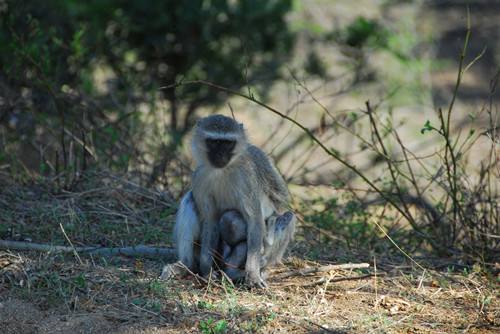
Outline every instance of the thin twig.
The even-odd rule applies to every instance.
[[[168,322],[167,319],[160,314],[144,308],[137,305],[133,303],[130,304],[140,310],[155,316],[162,320],[164,322]]]
[[[367,263],[345,263],[347,264],[329,265],[323,266],[303,269],[287,272],[282,274],[275,277],[279,279],[282,279],[294,276],[301,276],[318,273],[325,272],[342,269],[357,269],[368,268],[371,266]]]
[[[62,224],[63,223],[59,223],[59,225],[64,236],[70,245],[76,258],[77,258],[81,265],[83,265],[83,262],[80,257],[77,250],[76,249],[74,245],[71,241],[67,234],[66,233],[64,228]]]
[[[373,274],[365,274],[367,275],[352,276],[342,277],[333,279],[329,279],[327,283],[333,283],[345,281],[360,280],[361,280],[369,278],[376,276]],[[299,286],[304,287],[311,287],[319,285],[324,283],[328,280],[323,276],[322,278],[314,282],[301,285]],[[379,273],[378,276],[384,276]]]

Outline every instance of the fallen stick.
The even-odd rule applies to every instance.
[[[81,247],[76,247],[60,246],[26,242],[0,240],[0,249],[21,250],[29,250],[56,253],[73,253],[75,251],[81,255],[95,255],[107,257],[116,256],[140,257],[159,258],[166,260],[175,260],[176,256],[175,250],[171,248],[160,248],[150,247],[142,245],[117,248],[93,247],[89,246]]]
[[[343,277],[331,279],[329,281],[327,278],[323,277],[320,279],[314,282],[301,285],[303,287],[311,287],[322,284],[326,282],[331,283],[341,282],[343,281],[360,280],[367,279],[375,276],[374,274],[365,274],[367,275],[353,276]],[[376,276],[381,277],[379,276],[385,276],[384,274],[380,273]]]
[[[295,276],[302,276],[315,273],[326,272],[334,270],[343,269],[355,269],[368,268],[371,266],[367,263],[345,263],[347,264],[329,265],[323,266],[303,269],[287,272],[282,274],[275,277],[281,279]]]

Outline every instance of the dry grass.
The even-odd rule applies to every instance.
[[[498,286],[481,272],[439,274],[432,272],[424,275],[404,266],[385,266],[383,271],[370,270],[371,276],[360,280],[350,279],[364,274],[341,270],[309,276],[279,279],[279,271],[313,265],[312,263],[294,258],[271,275],[269,291],[249,291],[241,287],[235,287],[224,281],[211,281],[208,285],[192,278],[161,282],[157,280],[160,267],[158,262],[123,259],[107,262],[96,259],[87,259],[80,265],[74,259],[34,254],[15,254],[3,252],[1,256],[2,277],[0,323],[12,332],[29,331],[63,328],[69,331],[88,332],[90,328],[96,332],[131,333],[210,332],[217,333],[217,325],[231,333],[237,332],[358,333],[383,333],[496,332],[499,328],[500,310],[498,300]],[[35,310],[26,313],[26,308]]]
[[[148,244],[153,245],[164,245],[169,241],[164,237],[169,234],[176,208],[175,203],[169,194],[141,187],[130,180],[130,176],[123,177],[103,172],[86,172],[69,190],[59,187],[56,179],[42,179],[23,184],[13,183],[9,177],[0,177],[0,238],[19,241],[48,242],[65,244],[67,240],[61,228],[69,235],[74,245],[97,245],[109,247],[119,247],[126,245]]]
[[[424,273],[401,258],[378,252],[375,268],[372,257],[361,251],[357,252],[312,238],[307,228],[302,228],[292,250],[292,254],[285,266],[277,268],[269,278],[270,288],[265,291],[252,291],[218,280],[205,283],[192,277],[163,282],[157,280],[164,261],[117,257],[111,258],[81,257],[81,262],[72,255],[62,255],[4,251],[0,253],[0,325],[6,333],[39,332],[44,333],[90,332],[95,333],[175,333],[195,332],[210,333],[288,332],[307,333],[382,333],[497,332],[500,327],[500,306],[498,302],[498,268],[466,267],[449,259],[418,259],[428,269]],[[167,246],[175,205],[166,195],[137,186],[111,174],[88,174],[70,191],[53,190],[48,181],[19,185],[3,180],[0,195],[1,238],[68,245],[59,225],[63,225],[70,240],[76,245],[100,244],[107,246],[140,244]],[[291,270],[347,261],[372,263],[370,269],[340,270],[285,277]],[[311,254],[321,254],[321,263],[305,259]]]

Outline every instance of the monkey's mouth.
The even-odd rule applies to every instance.
[[[233,151],[236,145],[236,141],[232,140],[224,139],[214,139],[210,138],[206,140],[206,145],[208,149],[208,158],[211,164],[216,168],[224,168],[230,161],[233,155]]]
[[[231,153],[225,153],[223,154],[209,154],[208,157],[211,164],[216,168],[222,168],[226,167],[229,163],[231,159],[232,155]]]

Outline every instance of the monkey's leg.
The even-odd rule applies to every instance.
[[[233,281],[243,280],[245,276],[245,272],[241,269],[246,260],[247,252],[246,241],[247,225],[240,213],[235,210],[229,210],[224,213],[219,221],[219,228],[221,243],[221,250],[220,252],[223,256],[223,260],[222,267],[227,276]]]
[[[275,235],[276,223],[278,217],[280,217],[276,214],[273,214],[273,215],[267,218],[266,221],[266,231],[265,233],[263,246],[264,246],[263,252],[265,255],[265,250],[271,248],[274,243]]]
[[[241,270],[247,255],[245,244],[246,234],[246,223],[237,211],[232,210],[224,213],[219,222],[220,237],[222,242],[220,254],[223,254],[224,261],[223,265],[225,273],[234,281],[241,280],[245,277],[245,272]],[[288,234],[293,235],[293,230],[295,222],[295,217],[291,212],[287,212],[281,216],[273,215],[267,218],[266,223],[266,229],[264,238],[263,253],[261,260],[261,265],[262,269],[272,262],[278,262],[281,258],[279,254],[280,249],[286,250],[287,242],[284,243]],[[274,259],[275,255],[279,258]],[[261,274],[266,274],[262,271]]]
[[[274,224],[274,237],[272,241],[272,244],[265,248],[264,253],[262,257],[261,268],[264,269],[277,263],[280,262],[283,256],[290,241],[292,240],[295,229],[296,219],[295,215],[291,212],[287,211],[283,215],[276,217]]]
[[[173,236],[176,247],[178,259],[182,263],[193,272],[197,272],[197,265],[198,259],[196,255],[195,249],[200,237],[200,221],[197,213],[193,196],[190,190],[189,192],[185,194],[181,201],[176,217]]]
[[[265,266],[272,251],[275,240],[276,221],[279,216],[276,213],[266,219],[266,232],[264,237],[264,241],[263,245],[261,263],[261,268]]]
[[[235,246],[242,241],[246,239],[246,223],[243,219],[241,215],[235,210],[229,210],[224,213],[220,219],[218,224],[220,239],[220,244],[219,251],[217,255],[217,259],[220,260],[222,268],[225,268],[225,263],[226,259],[230,257],[232,253]]]
[[[229,278],[233,281],[239,281],[245,279],[245,272],[241,269],[246,262],[247,252],[247,246],[246,241],[242,241],[234,247],[233,246],[232,251],[228,257],[224,259],[225,267],[224,271]]]
[[[267,286],[261,275],[261,263],[262,253],[261,253],[264,241],[264,237],[266,233],[266,226],[264,218],[261,211],[260,204],[258,203],[249,203],[247,212],[243,213],[244,220],[247,222],[247,257],[245,265],[245,275],[246,273],[245,281],[247,285],[262,288]]]
[[[232,248],[242,241],[246,240],[247,231],[246,230],[247,226],[242,216],[235,210],[231,210],[224,213],[219,222],[220,238],[224,245],[220,248],[224,258],[228,258],[232,250]],[[263,249],[262,252],[264,253],[266,249],[269,251],[272,247],[274,243],[277,223],[278,215],[274,214],[266,219],[266,231],[264,237]],[[282,217],[280,220],[280,225],[283,225],[283,218],[288,221],[288,217]],[[278,232],[281,230],[281,227]]]
[[[265,283],[260,276],[260,271],[261,251],[263,244],[263,238],[266,234],[264,230],[265,226],[265,221],[260,222],[261,215],[256,215],[260,217],[250,217],[247,215],[243,216],[239,211],[231,210],[223,214],[218,223],[219,235],[222,242],[222,247],[219,247],[220,253],[225,253],[230,255],[224,257],[224,262],[228,262],[228,264],[224,263],[225,272],[231,278],[239,278],[240,266],[242,266],[241,260],[245,262],[245,269],[244,274],[248,283],[259,287],[264,287]],[[246,247],[240,246],[239,243],[246,240]],[[223,245],[229,246],[230,251]],[[203,247],[202,249],[202,261],[203,259]],[[259,209],[254,211],[260,213]],[[253,225],[247,223],[251,221]]]
[[[273,265],[277,263],[281,262],[283,256],[290,242],[293,238],[295,231],[296,217],[293,213],[288,211],[278,218],[276,224],[275,230],[276,236],[274,245],[273,250],[274,248],[275,252],[274,256],[271,255],[270,262],[268,265]]]

